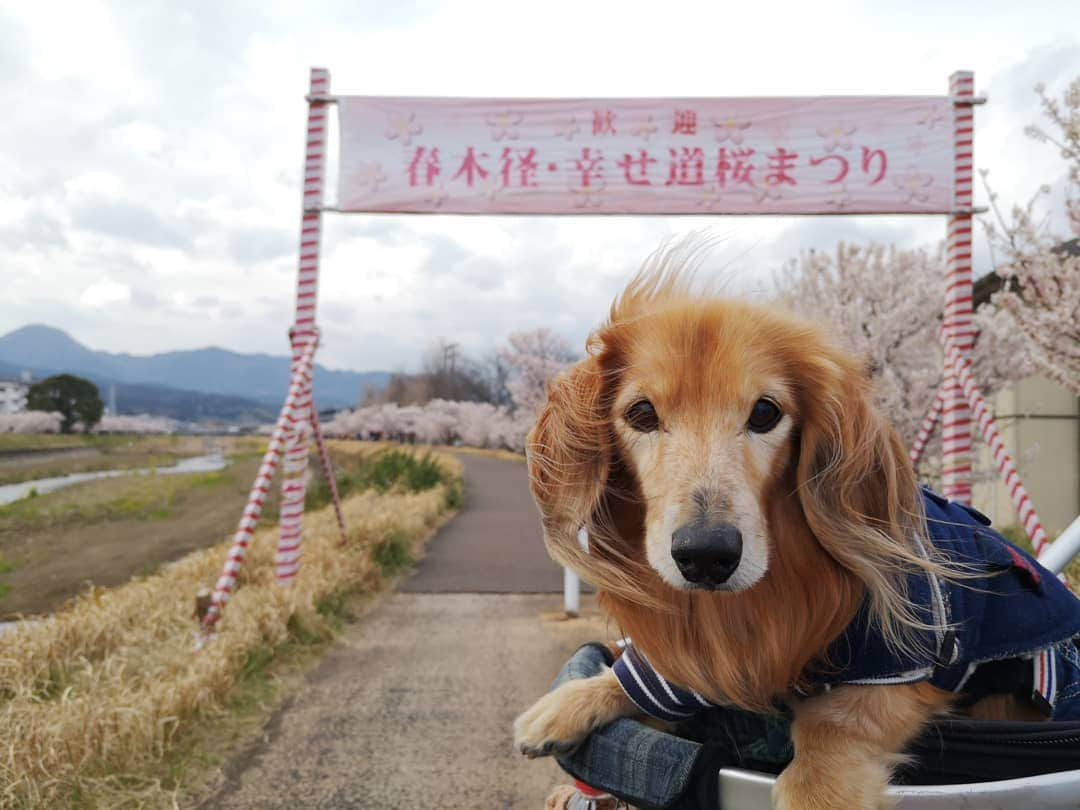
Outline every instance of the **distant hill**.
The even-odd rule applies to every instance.
[[[289,378],[289,358],[260,354],[242,354],[218,348],[170,352],[146,356],[100,352],[85,347],[62,330],[42,325],[30,325],[0,337],[0,375],[13,376],[23,370],[29,370],[37,377],[59,372],[70,372],[93,379],[101,387],[103,399],[107,397],[107,384],[117,384],[118,410],[124,413],[145,412],[184,418],[164,411],[184,401],[183,394],[199,393],[214,398],[203,400],[202,405],[215,412],[225,411],[240,414],[246,411],[276,414],[284,398]],[[314,382],[316,403],[321,408],[353,407],[366,391],[383,387],[391,375],[386,372],[363,372],[333,371],[316,364]],[[132,408],[132,400],[155,406],[140,410]],[[198,408],[193,400],[180,407],[187,412]],[[241,418],[209,415],[205,418]]]
[[[254,424],[274,421],[279,410],[251,399],[171,388],[165,386],[125,383],[91,373],[76,372],[95,383],[104,402],[109,404],[110,388],[114,388],[118,414],[126,415],[147,414],[166,417],[184,422],[218,421],[231,423]],[[0,377],[18,378],[23,372],[30,371],[33,381],[52,375],[56,370],[29,368],[25,365],[15,366],[0,362]]]

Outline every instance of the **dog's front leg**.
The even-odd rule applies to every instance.
[[[781,810],[876,810],[890,806],[885,793],[892,770],[902,759],[900,752],[932,715],[947,708],[950,695],[927,684],[881,686],[846,686],[796,704],[792,733],[796,757],[778,778],[774,791],[774,805]]]
[[[621,717],[638,714],[639,710],[626,696],[612,670],[607,669],[600,674],[587,678],[568,681],[541,698],[514,721],[515,746],[528,757],[533,757],[567,753],[573,750],[593,731]]]

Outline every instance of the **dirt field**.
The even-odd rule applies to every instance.
[[[154,571],[160,565],[222,540],[234,531],[260,460],[249,451],[238,456],[230,466],[220,472],[169,476],[127,476],[82,483],[50,494],[0,507],[0,617],[44,614],[91,586],[111,586]],[[189,448],[202,453],[202,440],[195,440]],[[67,466],[58,472],[73,471]],[[73,461],[86,461],[78,455]]]

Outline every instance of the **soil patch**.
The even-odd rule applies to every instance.
[[[0,572],[0,583],[5,593],[0,598],[0,617],[49,613],[89,586],[113,586],[155,571],[159,566],[220,541],[234,532],[260,461],[250,456],[237,459],[228,469],[216,473],[174,476],[129,476],[88,482],[0,510]],[[275,502],[278,494],[274,488],[270,496]]]

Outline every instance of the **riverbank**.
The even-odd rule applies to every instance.
[[[0,619],[48,614],[88,588],[120,585],[135,576],[147,576],[188,553],[220,542],[234,531],[259,464],[259,456],[245,445],[228,445],[230,465],[214,471],[190,472],[184,466],[175,474],[121,475],[83,482],[52,492],[18,500],[0,507]]]
[[[0,485],[0,506],[4,506],[26,498],[32,498],[51,493],[64,488],[88,481],[135,475],[179,475],[214,472],[228,466],[229,461],[220,450],[210,454],[181,459],[174,464],[168,466],[81,472],[48,478],[37,478],[15,484]]]
[[[0,486],[32,480],[93,471],[172,466],[182,459],[207,454],[209,445],[223,440],[191,436],[59,435],[0,434]],[[250,441],[254,439],[228,439],[231,443]]]
[[[275,584],[273,559],[276,533],[270,526],[255,533],[238,587],[212,642],[193,654],[193,597],[197,590],[215,582],[229,541],[193,553],[158,572],[113,589],[96,589],[46,621],[14,628],[0,640],[0,738],[1,806],[172,806],[179,773],[160,774],[165,757],[198,726],[201,718],[217,714],[244,679],[263,670],[283,645],[315,643],[334,634],[349,593],[377,590],[409,564],[430,532],[460,501],[460,464],[453,459],[439,458],[439,477],[429,476],[429,461],[404,465],[388,453],[391,463],[371,465],[370,486],[343,503],[349,538],[343,544],[331,507],[306,516],[303,565],[288,589]]]

